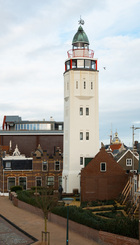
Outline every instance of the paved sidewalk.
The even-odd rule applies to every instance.
[[[37,215],[28,212],[24,210],[14,206],[8,197],[2,197],[1,195],[0,200],[0,214],[12,222],[20,228],[28,233],[32,236],[36,238],[40,242],[33,243],[36,245],[41,245],[41,233],[44,229],[44,219]],[[65,245],[66,243],[66,228],[56,225],[51,222],[47,222],[47,229],[50,233],[50,245]],[[69,244],[74,245],[98,245],[98,243],[97,243],[92,240],[87,239],[74,232],[70,231],[69,232]]]

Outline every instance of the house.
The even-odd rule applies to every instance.
[[[115,157],[116,162],[125,169],[127,173],[129,172],[133,172],[137,173],[139,164],[139,156],[138,152],[134,150],[133,152],[131,149],[126,149],[128,150],[124,150],[118,153]]]
[[[61,151],[59,147],[55,149],[55,153],[51,155],[49,155],[45,149],[44,152],[39,144],[36,150],[36,151],[32,153],[31,157],[25,157],[27,156],[21,154],[17,145],[16,147],[14,151],[15,152],[10,152],[7,154],[2,151],[1,150],[0,167],[0,192],[5,193],[3,192],[8,192],[12,186],[14,186],[18,185],[22,186],[25,190],[35,186],[48,186],[52,185],[55,190],[58,190],[60,184],[62,184],[62,175],[63,163],[63,159]]]
[[[88,163],[86,167],[81,170],[81,200],[82,202],[86,201],[101,200],[105,200],[113,199],[117,198],[123,189],[128,179],[128,175],[124,169],[116,162],[112,155],[107,153],[103,145],[100,150],[92,160]]]

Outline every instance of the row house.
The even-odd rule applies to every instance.
[[[60,150],[60,148],[56,148],[54,154],[52,155],[47,154],[46,150],[43,151],[40,145],[39,145],[35,152],[32,152],[31,157],[28,157],[28,158],[20,153],[18,147],[16,146],[15,150],[12,154],[10,151],[7,155],[1,148],[0,169],[0,191],[1,193],[8,192],[12,186],[16,186],[19,185],[23,187],[24,190],[29,189],[34,186],[53,186],[53,187],[56,191],[62,183],[62,179],[63,159],[62,154]]]

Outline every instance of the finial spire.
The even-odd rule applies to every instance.
[[[84,21],[85,20],[81,19],[81,16],[80,16],[80,20],[78,22],[79,26],[80,24],[83,25],[84,25]]]

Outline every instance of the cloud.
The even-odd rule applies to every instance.
[[[0,92],[1,90],[0,103],[1,115],[0,120],[1,124],[4,115],[8,115],[15,114],[30,120],[34,118],[38,120],[47,119],[52,116],[57,120],[63,120],[63,82],[64,62],[67,57],[67,50],[71,49],[71,45],[72,39],[77,30],[80,16],[85,20],[84,30],[88,36],[90,43],[90,48],[95,50],[95,55],[98,59],[99,79],[99,100],[100,122],[100,138],[107,141],[112,121],[114,128],[118,128],[124,139],[131,138],[129,129],[133,123],[139,122],[138,112],[140,109],[140,102],[139,95],[140,87],[139,82],[140,72],[139,68],[140,58],[140,39],[139,22],[140,0],[134,0],[115,1],[107,0],[68,1],[44,0],[32,0],[28,1],[8,0],[0,2]],[[106,70],[102,69],[105,65]]]

